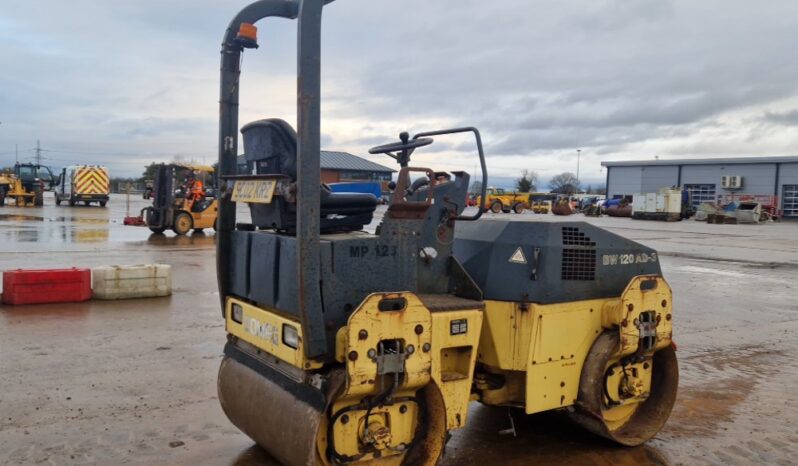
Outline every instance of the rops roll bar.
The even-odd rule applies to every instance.
[[[217,222],[217,278],[223,310],[230,289],[229,268],[231,258],[232,238],[236,220],[235,205],[230,198],[232,183],[228,177],[237,173],[240,58],[244,48],[257,48],[254,24],[265,18],[273,17],[298,20],[297,47],[297,92],[298,176],[297,211],[298,309],[304,335],[304,350],[307,357],[313,358],[328,352],[319,286],[320,278],[319,252],[320,194],[320,76],[321,20],[323,6],[334,0],[259,0],[242,9],[230,23],[224,35],[221,52],[219,149],[219,171],[220,203]]]

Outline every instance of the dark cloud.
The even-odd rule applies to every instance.
[[[765,112],[763,118],[767,122],[788,126],[798,126],[798,110],[793,110],[786,112]]]
[[[599,161],[604,157],[647,157],[653,154],[770,153],[797,140],[791,130],[798,122],[794,104],[798,73],[793,48],[798,39],[798,1],[771,0],[766,7],[741,0],[676,1],[672,0],[610,0],[569,2],[448,0],[337,0],[325,10],[323,57],[324,147],[364,154],[370,146],[391,141],[403,130],[414,132],[446,126],[474,125],[481,129],[496,177],[513,178],[520,157],[551,172],[572,170],[572,152],[581,147],[587,175],[601,180]],[[144,154],[181,154],[188,158],[212,157],[216,149],[219,43],[227,21],[246,3],[197,0],[117,2],[44,0],[18,3],[0,13],[0,122],[0,155],[12,151],[15,143],[31,148],[39,138],[48,148],[108,152],[120,147]],[[261,49],[246,52],[243,63],[241,122],[271,116],[295,120],[295,31],[292,22],[273,20],[259,24]],[[472,165],[473,142],[442,137],[428,149],[430,162]]]

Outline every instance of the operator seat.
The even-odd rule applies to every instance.
[[[292,183],[297,181],[297,134],[288,122],[280,119],[264,119],[247,124],[241,128],[246,162],[254,162],[257,174],[282,175],[290,179]],[[320,187],[321,209],[321,218],[320,227],[322,233],[344,232],[362,230],[364,226],[371,223],[378,201],[374,195],[366,193],[334,193],[323,183]],[[253,225],[259,228],[271,228],[292,234],[296,231],[296,203],[287,201],[283,196],[275,196],[271,204],[250,204]]]

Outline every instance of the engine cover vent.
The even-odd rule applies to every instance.
[[[563,245],[568,247],[564,247],[562,251],[561,280],[571,280],[590,281],[595,280],[596,262],[596,243],[593,241],[576,227],[562,227],[562,237]]]
[[[568,246],[582,246],[595,247],[596,243],[594,242],[576,227],[562,227],[562,233],[563,245]]]

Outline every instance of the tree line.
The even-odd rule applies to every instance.
[[[606,188],[602,187],[593,188],[591,184],[584,188],[573,172],[564,172],[552,177],[548,184],[549,191],[553,193],[570,195],[582,192],[589,194],[606,194]],[[525,169],[521,172],[521,176],[515,180],[515,190],[518,192],[538,192],[539,174],[532,170]],[[477,193],[481,192],[482,184],[480,181],[474,181],[471,186],[471,193]]]

